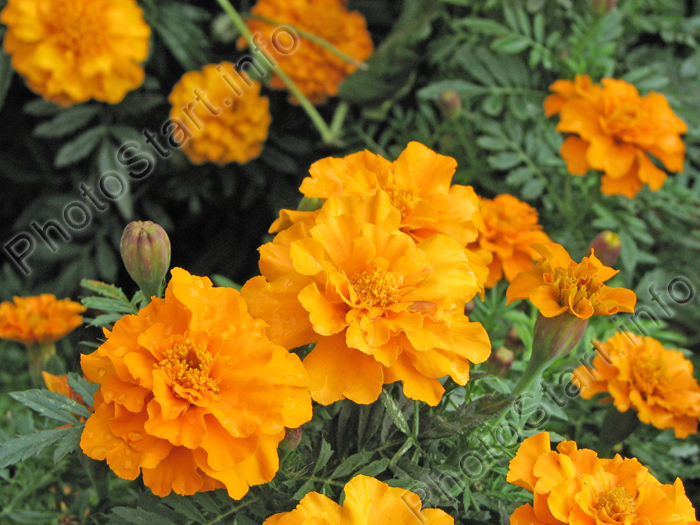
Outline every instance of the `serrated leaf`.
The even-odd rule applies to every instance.
[[[490,166],[499,170],[508,170],[522,164],[523,160],[519,154],[511,152],[505,152],[489,156],[487,160]]]
[[[322,438],[321,450],[319,454],[318,458],[313,471],[314,474],[324,467],[328,462],[333,453],[330,444],[326,440]]]
[[[108,312],[117,313],[133,314],[134,313],[132,306],[129,302],[120,301],[101,297],[93,297],[82,298],[81,302],[85,307]]]
[[[6,54],[0,50],[0,111],[4,105],[6,97],[14,75],[14,72],[12,68],[10,55]]]
[[[99,384],[91,384],[85,379],[74,373],[68,373],[68,383],[75,393],[80,395],[85,403],[92,408],[94,404],[94,394],[99,388]]]
[[[55,168],[62,168],[78,162],[88,156],[96,147],[105,135],[108,128],[105,126],[98,126],[85,131],[73,140],[63,145],[59,150],[54,161]]]
[[[512,32],[510,30],[501,24],[493,20],[484,18],[464,18],[457,21],[454,25],[457,27],[465,27],[487,35],[506,35]]]
[[[504,37],[494,40],[490,47],[497,51],[508,54],[516,54],[521,52],[528,48],[531,44],[530,40],[518,34],[512,33]]]
[[[353,472],[361,465],[367,462],[375,454],[372,452],[364,451],[355,454],[345,459],[333,472],[330,477],[331,479],[350,475]]]
[[[476,139],[477,144],[481,147],[488,150],[497,151],[505,150],[509,148],[508,144],[500,138],[487,136],[481,136]]]
[[[133,217],[133,203],[131,191],[131,179],[128,175],[126,167],[118,161],[117,153],[118,149],[114,143],[110,140],[104,140],[97,155],[98,167],[101,175],[105,184],[111,179],[119,182],[119,188],[118,193],[113,193],[111,200],[115,203],[125,221],[131,221]],[[106,177],[106,173],[113,173],[110,177]]]
[[[51,121],[40,124],[34,129],[33,134],[38,137],[45,138],[53,138],[62,137],[71,134],[84,126],[98,114],[101,108],[98,105],[80,105],[62,110]]]
[[[524,185],[521,190],[521,197],[525,200],[531,200],[535,199],[540,196],[543,192],[545,187],[545,181],[540,178],[533,178]]]
[[[177,512],[190,519],[203,524],[206,520],[203,514],[199,510],[191,501],[189,498],[173,493],[171,493],[163,499],[163,502]]]
[[[221,510],[210,495],[206,493],[197,493],[191,497],[193,500],[207,511],[212,513],[217,514],[221,513]]]
[[[23,110],[25,113],[36,117],[43,117],[55,115],[61,111],[61,107],[51,102],[47,101],[42,98],[38,98],[29,102],[24,105]]]
[[[74,426],[65,430],[69,431],[60,439],[54,452],[53,459],[54,463],[58,463],[61,459],[78,447],[81,437],[83,429],[83,425],[78,426]]]
[[[237,290],[241,290],[242,286],[230,279],[221,275],[215,274],[210,277],[215,286],[233,288]]]
[[[110,325],[114,323],[123,317],[123,314],[104,314],[98,316],[94,319],[89,322],[89,326],[105,326]]]
[[[509,394],[486,394],[473,402],[461,405],[455,411],[443,416],[430,416],[421,421],[421,431],[419,437],[423,439],[435,439],[457,435],[468,429],[480,426],[487,420],[497,416],[513,403],[516,397]]]
[[[364,475],[372,477],[375,477],[386,470],[389,465],[390,461],[388,458],[383,458],[367,465],[358,471],[356,475]]]
[[[311,491],[313,487],[313,483],[311,480],[307,480],[294,494],[292,497],[293,500],[301,500],[307,493]]]
[[[84,279],[80,283],[81,286],[97,293],[105,297],[128,302],[128,298],[121,289],[113,285],[94,280]]]
[[[444,80],[432,84],[417,91],[417,97],[428,100],[436,100],[443,91],[447,89],[454,89],[462,99],[468,99],[475,96],[489,93],[489,89],[485,87],[462,80]]]
[[[128,522],[137,525],[176,525],[171,520],[157,513],[149,512],[139,508],[115,507],[111,511],[120,518]]]
[[[392,420],[399,430],[408,436],[411,435],[410,427],[403,414],[398,404],[386,391],[382,391],[380,398]]]
[[[91,413],[82,405],[62,394],[45,390],[33,389],[25,391],[9,393],[11,397],[29,408],[42,415],[58,421],[72,425],[78,425],[79,421],[75,418],[74,414],[85,417],[90,417]]]
[[[0,448],[0,469],[15,464],[40,453],[49,446],[56,442],[67,434],[70,428],[64,428],[39,431],[32,434],[17,437],[4,442]]]

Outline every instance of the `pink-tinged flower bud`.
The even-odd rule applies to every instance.
[[[149,303],[152,296],[158,296],[163,281],[170,266],[171,252],[171,245],[167,234],[162,227],[150,221],[134,221],[127,225],[121,238],[120,249],[123,262],[129,274],[139,287]]]
[[[514,352],[511,350],[503,346],[492,352],[486,363],[486,370],[491,374],[503,378],[507,377],[514,359]]]
[[[291,451],[296,449],[301,441],[303,433],[301,427],[296,428],[286,428],[285,438],[279,443],[279,448],[283,450]]]
[[[607,230],[598,234],[591,243],[587,252],[586,256],[589,256],[593,253],[605,266],[612,267],[619,257],[621,250],[621,242],[620,237],[615,233]]]
[[[593,0],[593,8],[596,13],[603,14],[610,12],[615,6],[618,0]]]
[[[460,96],[455,89],[445,89],[438,95],[438,105],[443,117],[448,120],[452,120],[461,114],[462,110],[462,101]]]

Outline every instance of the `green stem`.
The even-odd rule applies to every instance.
[[[314,34],[301,29],[293,25],[282,23],[264,16],[252,14],[247,14],[246,18],[257,20],[278,27],[284,26],[289,28],[308,40],[317,44],[331,52],[343,60],[363,70],[368,70],[369,66],[364,62],[356,59],[343,52],[326,40]]]
[[[333,134],[323,118],[318,112],[314,106],[285,72],[277,64],[270,68],[284,83],[295,98],[306,112],[319,132],[323,141],[328,144],[336,143],[336,138]],[[257,49],[253,36],[242,17],[232,5],[229,0],[216,0],[229,17],[245,39],[252,53]],[[267,57],[265,57],[271,65],[273,62]]]
[[[336,108],[331,122],[330,129],[334,137],[339,137],[340,135],[341,129],[345,120],[349,107],[348,103],[344,101],[341,101]]]
[[[52,356],[56,354],[55,345],[53,342],[38,342],[26,345],[29,365],[29,369],[32,385],[35,388],[41,388],[44,386],[44,382],[42,374],[44,367],[50,358]]]
[[[538,360],[531,357],[523,374],[511,393],[513,395],[519,395],[529,390],[531,386],[535,381],[547,367],[551,362]]]

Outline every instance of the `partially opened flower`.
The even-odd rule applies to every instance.
[[[400,231],[401,214],[385,191],[378,191],[371,197],[332,197],[323,206],[312,223],[302,221],[278,234],[273,241],[260,248],[260,268],[263,275],[247,281],[242,290],[252,314],[268,322],[268,334],[273,342],[289,348],[317,343],[304,362],[310,378],[310,387],[313,399],[325,405],[346,398],[365,404],[376,401],[384,384],[402,380],[405,395],[436,405],[445,391],[437,378],[449,375],[460,385],[469,380],[469,364],[483,362],[489,355],[491,342],[480,323],[471,323],[464,314],[464,304],[483,289],[486,267],[484,261],[445,235],[434,235],[417,244],[409,235]]]
[[[315,492],[308,493],[292,511],[275,514],[268,518],[262,525],[302,525],[312,523],[322,525],[364,525],[389,523],[393,525],[414,525],[419,522],[425,525],[453,525],[455,520],[441,509],[421,509],[421,501],[418,495],[400,487],[392,487],[374,478],[363,475],[357,475],[344,486],[345,497],[342,506],[322,494]]]
[[[229,62],[205,65],[200,71],[189,71],[175,84],[168,98],[172,106],[170,113],[172,124],[170,141],[175,140],[193,163],[200,164],[208,161],[220,164],[233,162],[244,163],[258,157],[267,138],[271,120],[268,98],[260,95],[261,86],[259,82],[250,80],[246,74],[242,74]]]
[[[549,433],[543,432],[524,440],[515,457],[510,463],[507,481],[523,487],[534,494],[533,503],[528,503],[516,509],[509,520],[512,525],[697,525],[695,510],[685,493],[682,481],[678,477],[673,485],[661,484],[636,458],[624,459],[617,454],[614,459],[600,459],[594,450],[579,449],[574,441],[564,441],[559,444],[556,452],[551,450]]]
[[[43,294],[39,296],[23,297],[15,297],[13,302],[4,302],[0,304],[0,338],[13,340],[28,345],[35,343],[52,343],[68,334],[82,323],[82,318],[80,314],[86,310],[82,305],[69,299],[57,300],[53,294]]]
[[[593,369],[581,365],[574,372],[574,382],[579,386],[581,397],[589,399],[598,393],[609,393],[616,408],[622,412],[632,409],[636,411],[640,420],[661,429],[673,428],[676,436],[680,439],[696,433],[700,416],[700,388],[693,374],[693,365],[680,351],[667,349],[658,341],[651,337],[645,337],[626,332],[615,333],[604,343],[594,342],[598,352],[593,361]]]
[[[548,116],[559,113],[561,118],[556,130],[571,133],[562,144],[561,153],[571,174],[582,175],[592,168],[603,172],[601,191],[607,195],[622,194],[632,199],[645,183],[654,191],[658,191],[664,183],[667,175],[651,161],[649,154],[657,158],[669,171],[676,172],[682,171],[686,147],[679,135],[687,132],[687,125],[675,115],[664,96],[654,92],[642,97],[634,86],[624,81],[615,79],[602,79],[602,86],[592,84],[589,77],[580,75],[573,81],[559,80],[550,87],[556,93],[545,100],[545,111]]]
[[[251,14],[269,19],[275,23],[268,23],[260,19],[250,18],[245,21],[254,37],[256,45],[261,47],[271,62],[285,72],[312,103],[319,104],[338,93],[338,87],[346,77],[357,69],[357,65],[346,61],[328,49],[296,33],[292,28],[296,28],[321,38],[348,56],[358,61],[362,61],[369,57],[373,50],[373,44],[363,16],[358,11],[348,12],[345,0],[294,0],[259,0],[252,9]],[[272,88],[286,89],[286,85],[277,75],[273,75],[270,84]],[[246,42],[241,38],[238,45],[245,46]],[[295,97],[290,96],[291,101],[298,103]]]
[[[112,332],[105,330],[106,342],[91,354],[82,356],[83,371],[89,380],[101,384],[95,398],[95,412],[87,421],[80,444],[86,455],[97,460],[106,459],[111,469],[121,478],[134,479],[142,472],[144,482],[156,495],[165,496],[172,491],[184,495],[225,487],[232,498],[241,499],[251,486],[271,481],[279,466],[277,446],[285,438],[285,427],[296,428],[312,418],[307,375],[299,358],[267,340],[264,323],[248,315],[246,304],[234,288],[214,288],[209,279],[194,276],[176,267],[163,299],[156,298],[136,315],[128,315],[116,322]]]
[[[364,197],[373,195],[379,190],[385,191],[389,196],[391,204],[402,213],[399,229],[414,238],[418,242],[438,233],[450,236],[463,246],[475,240],[482,225],[478,198],[470,186],[450,185],[458,163],[452,158],[438,154],[418,142],[411,142],[393,163],[366,150],[341,158],[327,157],[311,165],[310,175],[301,182],[300,191],[308,198],[327,199],[331,197],[347,196]],[[297,221],[306,219],[312,212],[282,210],[278,221],[273,224],[271,231],[278,231]]]
[[[489,267],[489,275],[486,284],[487,288],[492,287],[499,281],[504,278],[508,281],[512,281],[518,273],[531,272],[534,266],[534,259],[538,259],[538,254],[530,245],[537,242],[551,242],[547,234],[542,231],[542,226],[538,224],[537,210],[513,196],[506,194],[496,196],[493,200],[480,198],[481,210],[484,226],[477,240],[468,246],[473,250],[482,249],[492,253],[493,259]]]
[[[145,76],[142,64],[148,56],[150,29],[143,19],[143,12],[135,0],[8,0],[7,5],[0,15],[0,22],[6,24],[8,29],[4,38],[4,50],[12,56],[12,65],[25,79],[29,88],[43,96],[47,100],[63,105],[79,103],[92,98],[114,104],[120,102],[128,92],[142,85]]]

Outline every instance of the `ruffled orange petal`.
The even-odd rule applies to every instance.
[[[561,155],[567,163],[567,169],[570,174],[575,175],[585,175],[590,168],[586,155],[591,143],[573,135],[566,138],[562,144],[561,149]]]

